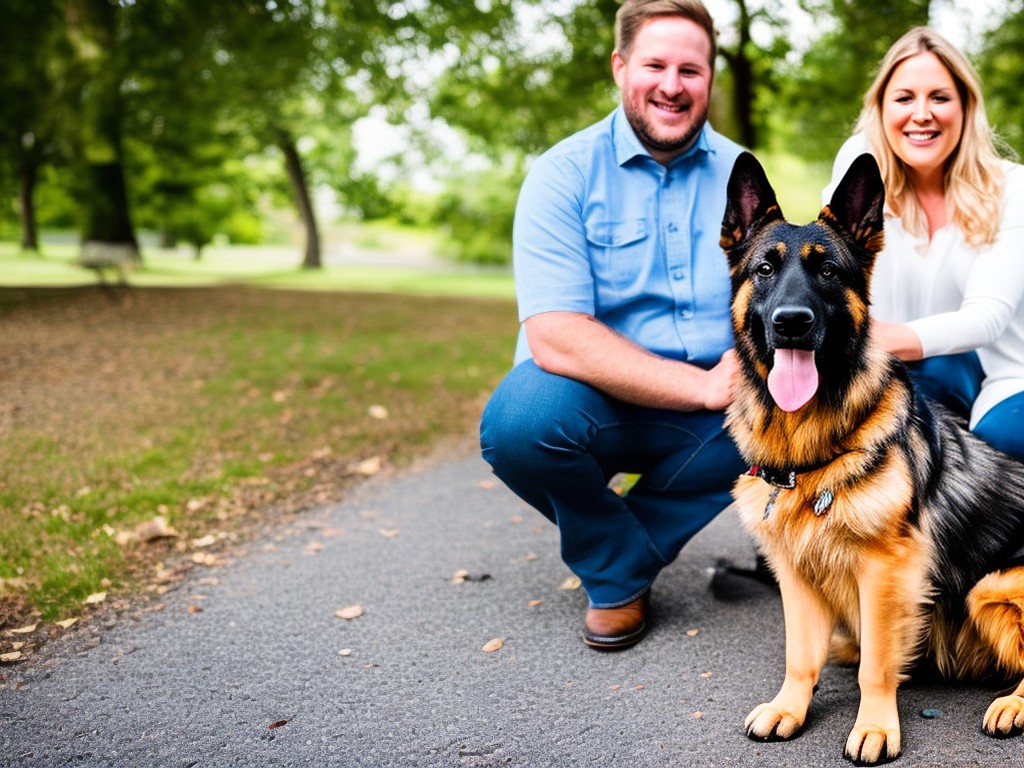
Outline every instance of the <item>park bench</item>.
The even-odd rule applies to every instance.
[[[137,265],[139,258],[137,247],[130,243],[92,240],[82,243],[79,255],[76,263],[81,266],[95,271],[101,283],[106,283],[106,271],[111,270],[117,273],[118,283],[123,285],[127,283],[126,268]]]

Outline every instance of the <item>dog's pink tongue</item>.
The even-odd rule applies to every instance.
[[[767,383],[769,391],[778,406],[783,410],[789,412],[798,410],[814,396],[818,386],[818,375],[814,362],[814,352],[794,349],[776,349],[773,367],[768,376]]]

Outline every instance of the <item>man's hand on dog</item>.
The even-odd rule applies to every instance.
[[[707,372],[709,380],[706,390],[704,407],[709,410],[718,411],[723,410],[733,401],[735,390],[738,384],[740,371],[738,359],[734,350],[730,349],[724,353],[717,364]]]

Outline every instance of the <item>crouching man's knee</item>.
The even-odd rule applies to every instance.
[[[581,401],[592,389],[582,383],[542,371],[531,361],[526,361],[513,368],[492,395],[484,410],[480,426],[480,441],[483,458],[490,464],[499,478],[505,479],[507,474],[521,472],[542,473],[556,470],[559,455],[577,452],[581,436],[586,434],[588,425],[580,410]]]

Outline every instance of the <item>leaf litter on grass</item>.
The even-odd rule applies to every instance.
[[[0,339],[0,379],[5,385],[0,411],[0,457],[6,472],[0,480],[0,526],[9,533],[0,543],[0,652],[12,652],[3,629],[24,626],[42,610],[43,624],[79,617],[120,604],[121,598],[187,575],[189,568],[223,562],[216,552],[199,564],[189,543],[221,530],[233,534],[218,549],[279,525],[306,509],[338,500],[351,483],[430,451],[437,441],[472,434],[483,400],[506,370],[517,327],[511,302],[279,291],[229,287],[189,289],[130,289],[113,298],[99,288],[0,289],[0,313],[6,332]],[[82,606],[86,596],[110,590],[119,597],[103,606]]]

